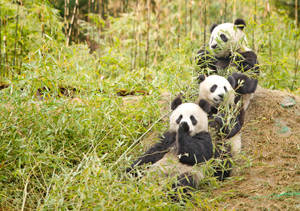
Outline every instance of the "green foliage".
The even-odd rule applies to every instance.
[[[11,85],[0,91],[0,207],[7,208],[21,209],[23,205],[27,209],[88,209],[92,208],[107,209],[184,209],[181,203],[171,203],[167,195],[166,190],[172,182],[172,178],[159,182],[150,176],[141,181],[125,176],[124,169],[143,149],[139,139],[148,136],[149,131],[163,132],[168,126],[168,122],[159,120],[168,112],[161,109],[170,106],[160,103],[162,94],[166,92],[170,93],[169,101],[182,90],[190,102],[197,96],[196,67],[194,60],[197,50],[203,46],[203,34],[205,26],[208,40],[208,28],[212,23],[224,21],[225,17],[222,5],[219,1],[207,4],[207,25],[204,25],[203,17],[204,4],[200,1],[190,1],[186,6],[184,1],[157,1],[156,7],[151,9],[150,20],[150,28],[148,28],[147,11],[143,0],[136,9],[134,0],[129,2],[128,12],[115,17],[104,18],[96,14],[89,14],[90,23],[83,17],[80,21],[80,31],[87,35],[97,43],[98,48],[93,54],[85,43],[66,46],[66,39],[63,32],[62,13],[62,1],[57,1],[57,10],[45,1],[24,1],[22,6],[11,1],[5,0],[0,2],[1,10],[1,66],[2,80]],[[254,0],[248,0],[237,3],[235,14],[229,12],[234,6],[233,1],[228,1],[226,20],[231,21],[236,17],[243,17],[247,23],[246,33],[250,44],[258,54],[261,68],[260,84],[266,87],[280,89],[292,88],[292,81],[295,81],[294,90],[300,86],[299,74],[294,75],[294,50],[297,30],[289,18],[272,13],[268,19],[264,15],[264,4],[260,0],[256,10],[257,22],[248,14],[254,14]],[[211,187],[206,186],[184,205],[188,208],[199,207],[205,209],[214,209],[223,197],[210,196],[210,189],[220,185],[211,179]],[[121,98],[117,93],[121,90],[142,94],[139,96]],[[62,92],[62,88],[67,89],[72,98]],[[16,52],[17,63],[13,64]],[[80,7],[86,8],[80,0]],[[271,57],[269,49],[271,42]],[[147,45],[149,51],[146,57]]]
[[[23,62],[27,63],[27,55],[42,49],[47,52],[51,51],[51,46],[63,43],[65,39],[62,30],[62,23],[57,15],[58,11],[49,6],[48,4],[43,1],[26,1],[23,6],[8,0],[5,0],[0,3],[1,10],[0,17],[2,23],[1,26],[1,41],[0,74],[12,74],[19,73],[23,68]]]

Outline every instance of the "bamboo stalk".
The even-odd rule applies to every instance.
[[[187,17],[188,9],[187,4],[187,0],[185,0],[185,37],[187,34],[187,26],[188,22]]]
[[[101,22],[98,28],[98,35],[99,33],[98,40],[99,45],[100,43],[101,37],[102,25],[102,24]],[[98,13],[101,18],[101,0],[99,0],[98,3]],[[102,20],[100,21],[102,22]]]
[[[272,59],[272,48],[271,37],[271,33],[269,30],[268,34],[269,44],[269,56],[271,63],[270,69],[272,73],[273,72],[272,63],[273,62]],[[270,12],[271,14],[269,0],[266,0],[266,6],[268,21],[270,21]]]
[[[232,20],[235,20],[236,18],[236,0],[234,0],[233,3],[233,16]]]
[[[79,43],[79,32],[80,34],[79,22],[80,8],[79,1],[78,3],[76,12],[75,19],[76,27],[74,27],[75,39],[74,39],[76,43]]]
[[[206,32],[207,20],[207,16],[206,18],[207,14],[205,13],[207,13],[206,9],[206,5],[207,1],[205,0],[204,3],[204,45],[203,46],[207,45],[206,44]]]
[[[191,1],[190,4],[189,11],[190,19],[189,23],[190,27],[190,35],[192,41],[193,39],[193,34],[192,19],[192,15],[193,13],[192,8],[193,6]]]
[[[295,0],[295,20],[296,24],[295,22],[296,26],[296,30],[298,27],[298,0]]]
[[[73,9],[73,13],[71,21],[70,26],[67,37],[67,47],[70,43],[70,40],[72,32],[72,30],[74,23],[76,12],[78,5],[79,5],[78,0],[75,0],[75,5]]]
[[[159,47],[160,35],[160,15],[161,11],[160,4],[160,0],[157,0],[156,4],[157,6],[157,11],[156,18],[157,22],[156,27],[157,25],[156,30],[157,35],[155,43],[156,45],[156,49],[160,48]],[[155,65],[157,61],[157,52],[159,51],[155,51],[154,62]]]
[[[2,23],[1,8],[1,4],[0,7],[0,76],[2,72],[3,67],[2,69]]]
[[[105,0],[103,0],[101,1],[102,13],[102,18],[105,19]]]
[[[94,32],[92,26],[91,29],[89,33],[89,37],[91,37],[90,40],[91,46],[92,44],[92,43],[94,40]],[[90,2],[90,0],[89,1],[90,5],[89,6],[89,14],[92,14],[94,10],[93,7],[94,0],[92,0],[92,2]],[[91,23],[92,25],[94,24],[92,23]]]
[[[252,33],[252,48],[255,52],[255,30],[257,18],[256,14],[257,12],[257,0],[254,0],[254,27]]]
[[[296,84],[297,78],[298,68],[299,64],[298,57],[298,51],[299,49],[297,48],[298,40],[298,35],[299,37],[298,32],[299,34],[298,29],[298,0],[295,0],[295,34],[296,32],[295,39],[294,52],[295,64],[294,77],[292,85],[292,90],[294,89]]]
[[[137,64],[136,60],[137,62],[138,51],[139,31],[139,25],[137,28],[136,20],[140,18],[138,18],[139,16],[139,1],[136,1],[136,5],[135,10],[136,8],[135,15],[135,20],[134,24],[135,28],[135,46],[134,61],[134,69],[136,69]]]
[[[224,22],[228,21],[227,20],[227,0],[224,0]]]
[[[145,66],[148,67],[148,60],[150,48],[149,43],[150,43],[149,41],[150,25],[150,0],[147,0],[147,30],[146,45],[145,63]]]
[[[180,46],[180,38],[181,28],[182,22],[180,18],[180,14],[178,14],[178,24],[177,39],[177,46],[178,50]]]
[[[88,0],[88,14],[87,19],[88,25],[90,22],[90,12],[91,2],[90,1],[92,0]],[[88,30],[87,41],[89,44],[90,40],[89,42],[90,30],[88,26]]]
[[[17,42],[18,38],[17,40],[18,34],[18,30],[19,14],[19,4],[17,4],[17,11],[16,20],[15,35],[14,49],[14,53],[13,66],[15,66],[16,62],[16,56]]]
[[[19,42],[21,43],[20,46],[20,65],[19,66],[21,71],[22,66],[23,56],[22,57],[23,51],[23,42]],[[22,41],[23,39],[23,28],[22,26],[20,30],[21,36],[20,40]]]
[[[64,20],[65,34],[66,38],[68,36],[69,26],[68,20],[69,12],[69,0],[64,0]]]
[[[7,43],[6,39],[7,33],[6,29],[5,31],[4,29],[3,44],[3,59],[4,71],[5,73],[5,69],[9,66],[7,65],[8,61],[8,54],[6,49]],[[5,20],[6,22],[7,18],[5,15]]]

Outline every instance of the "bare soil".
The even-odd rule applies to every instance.
[[[245,160],[237,170],[231,181],[230,180],[224,183],[223,187],[215,190],[213,194],[221,197],[219,208],[229,210],[300,210],[300,97],[292,95],[288,93],[275,90],[270,90],[259,87],[256,92],[251,102],[246,114],[245,124],[242,130],[243,152],[245,156],[250,157],[249,162],[250,167],[240,168],[245,162]],[[281,105],[282,101],[288,96],[292,97],[296,101],[296,105],[286,108]],[[238,180],[233,178],[241,178]]]

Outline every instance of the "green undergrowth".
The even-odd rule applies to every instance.
[[[70,209],[123,210],[162,209],[179,210],[197,207],[208,210],[216,209],[218,203],[230,198],[231,192],[215,196],[211,194],[212,190],[221,186],[230,184],[244,178],[233,177],[223,183],[207,178],[210,185],[204,184],[187,203],[170,201],[172,178],[165,180],[153,180],[151,175],[139,180],[125,174],[125,170],[135,158],[144,151],[142,142],[146,140],[152,143],[158,140],[158,135],[152,140],[151,134],[161,134],[168,128],[167,113],[170,106],[162,96],[169,92],[168,103],[182,91],[186,97],[184,101],[195,101],[198,90],[197,78],[198,74],[194,59],[197,51],[203,44],[203,25],[199,25],[199,12],[193,14],[192,30],[193,36],[183,31],[182,20],[178,18],[178,11],[183,18],[184,10],[182,1],[161,1],[165,9],[161,11],[159,29],[155,28],[158,16],[151,15],[151,26],[149,38],[149,56],[147,65],[145,60],[146,38],[146,18],[137,19],[132,11],[115,18],[109,17],[109,25],[98,38],[100,48],[91,54],[86,43],[74,44],[66,47],[66,39],[62,30],[63,22],[57,11],[43,1],[28,1],[25,6],[19,6],[19,22],[23,34],[17,34],[24,50],[16,49],[20,59],[18,67],[5,62],[7,68],[1,67],[0,85],[5,84],[7,88],[0,90],[0,209],[15,209],[66,210]],[[290,90],[293,77],[293,34],[286,30],[293,27],[292,22],[284,17],[273,14],[272,19],[280,24],[283,30],[277,30],[277,23],[268,22],[258,16],[259,23],[253,23],[252,18],[246,19],[247,25],[246,33],[251,34],[255,30],[255,44],[261,66],[260,84],[265,87]],[[1,25],[2,35],[7,37],[7,57],[11,62],[14,52],[15,17],[6,19],[7,25]],[[6,0],[1,3],[1,18],[15,14],[18,10],[17,4]],[[220,10],[218,3],[210,3],[208,24],[220,21],[214,12]],[[242,163],[238,168],[242,170],[251,167],[251,159],[244,154],[241,159]],[[268,41],[267,30],[272,31],[272,60],[267,47]],[[133,23],[138,20],[139,24],[134,32]],[[294,87],[299,87],[299,73]],[[135,32],[141,37],[137,44]],[[238,15],[243,16],[244,10],[240,9]],[[120,93],[131,94],[122,98]],[[247,0],[241,6],[252,1]],[[264,10],[260,4],[259,11]]]

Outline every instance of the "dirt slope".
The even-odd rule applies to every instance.
[[[220,195],[225,197],[226,200],[220,203],[220,209],[237,210],[300,210],[300,96],[292,96],[288,93],[275,90],[264,89],[259,87],[256,92],[247,111],[245,122],[242,135],[243,137],[243,151],[246,156],[250,155],[252,158],[251,167],[240,169],[236,171],[236,176],[242,178],[240,181],[234,180],[226,183],[222,188],[218,189],[214,192],[214,196]],[[285,109],[280,103],[289,95],[296,100],[296,105]]]

